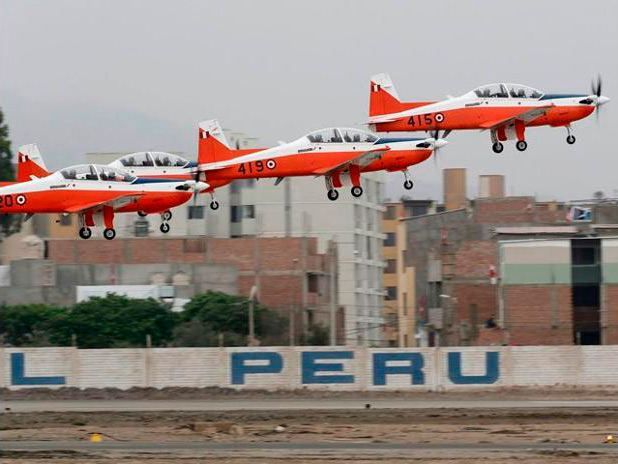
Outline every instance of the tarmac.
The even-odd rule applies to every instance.
[[[301,399],[289,400],[275,399],[241,400],[236,399],[222,400],[36,400],[18,400],[4,401],[0,403],[3,411],[23,413],[34,412],[102,412],[106,411],[123,412],[152,411],[242,411],[301,410],[354,410],[370,408],[375,409],[471,409],[486,408],[495,409],[552,408],[618,408],[618,400],[482,400],[456,400],[438,399],[434,400],[382,399]]]
[[[138,441],[95,443],[84,441],[0,441],[0,450],[7,451],[23,450],[28,451],[57,451],[61,450],[82,451],[159,451],[202,451],[215,450],[219,451],[294,450],[304,450],[314,452],[321,450],[330,451],[350,451],[372,450],[381,451],[426,450],[498,451],[553,450],[570,450],[600,452],[618,454],[618,445],[597,444],[509,443],[430,443],[389,443],[343,442],[334,443],[324,442],[304,442],[300,443],[286,442],[232,442],[228,443],[195,441],[187,442],[142,442]]]

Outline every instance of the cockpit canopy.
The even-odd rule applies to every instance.
[[[69,167],[60,171],[63,177],[68,180],[84,180],[112,182],[122,182],[131,183],[136,180],[136,177],[120,169],[102,165],[79,165]]]
[[[351,128],[329,128],[316,131],[309,134],[305,137],[312,143],[373,143],[377,141],[378,137],[371,133],[362,130]]]
[[[139,152],[126,155],[117,160],[125,167],[150,167],[155,166],[162,167],[166,166],[171,167],[184,167],[189,164],[189,161],[179,156],[164,152]]]
[[[488,84],[490,85],[485,85],[473,90],[478,98],[514,98],[539,99],[543,96],[543,93],[533,88],[518,84]]]

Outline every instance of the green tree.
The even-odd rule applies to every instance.
[[[198,320],[204,325],[202,330],[204,334],[211,332],[216,334],[224,333],[224,341],[226,345],[233,344],[245,344],[249,331],[249,299],[245,297],[230,295],[220,292],[209,291],[195,296],[187,303],[181,316],[184,322]],[[267,339],[280,336],[285,330],[286,324],[285,319],[275,312],[268,309],[260,304],[256,304],[254,308],[255,334],[258,339]],[[197,330],[194,326],[183,325],[189,333],[195,334]],[[236,336],[242,335],[243,339]]]
[[[168,307],[153,299],[132,299],[122,296],[110,294],[104,298],[96,297],[84,302],[78,303],[68,312],[55,319],[50,329],[49,337],[51,342],[61,345],[70,345],[72,333],[76,335],[77,345],[81,348],[140,347],[145,346],[147,335],[151,335],[153,346],[165,346],[171,341],[174,328],[178,321],[177,316]]]
[[[26,305],[4,306],[0,307],[0,332],[5,343],[15,346],[42,346],[49,345],[50,328],[54,325],[56,320],[67,313],[66,309],[53,306],[38,304],[33,305]]]
[[[10,181],[14,180],[14,171],[12,163],[11,143],[8,138],[9,134],[9,130],[7,125],[4,121],[4,114],[0,108],[0,182]],[[18,231],[20,226],[20,215],[12,215],[2,214],[0,209],[0,241],[2,241],[2,237],[7,236]]]

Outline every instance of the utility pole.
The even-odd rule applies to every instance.
[[[248,346],[255,346],[255,332],[254,309],[255,301],[257,294],[257,287],[255,284],[251,289],[249,299],[249,327]]]
[[[330,345],[334,347],[337,343],[336,334],[336,298],[335,259],[336,258],[335,237],[334,236],[329,245],[329,279],[330,301]]]

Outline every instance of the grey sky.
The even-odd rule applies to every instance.
[[[366,121],[369,75],[389,71],[402,99],[439,99],[448,94],[458,95],[481,84],[497,81],[520,82],[548,92],[589,92],[591,78],[601,72],[604,80],[603,93],[613,99],[603,110],[598,125],[593,116],[575,125],[576,145],[567,146],[565,129],[533,128],[527,134],[529,149],[519,154],[511,143],[502,155],[492,154],[488,133],[462,132],[449,135],[450,145],[441,152],[439,167],[468,167],[471,194],[475,194],[477,174],[506,174],[508,193],[537,195],[542,199],[571,199],[589,197],[594,190],[618,190],[618,151],[616,147],[618,60],[618,1],[597,1],[404,1],[178,1],[84,0],[62,1],[1,0],[0,7],[0,102],[10,127],[13,146],[36,142],[53,169],[81,161],[84,152],[151,149],[182,150],[194,157],[196,146],[196,124],[200,119],[218,118],[224,126],[257,137],[265,144],[292,140],[312,130],[331,125],[352,125]],[[441,183],[440,172],[431,160],[412,169],[418,196],[438,195]],[[390,174],[391,184],[399,189],[402,175]]]

